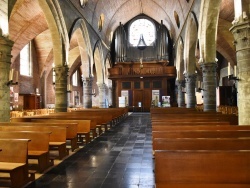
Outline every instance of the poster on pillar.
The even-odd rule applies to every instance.
[[[162,107],[170,107],[170,96],[162,96]]]
[[[159,99],[160,97],[160,90],[152,90],[152,105],[153,103],[155,107],[156,106],[161,107],[161,103]]]
[[[127,90],[121,90],[121,97],[124,97],[125,99],[125,106],[128,106],[129,104],[129,91]]]

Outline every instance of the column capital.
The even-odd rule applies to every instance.
[[[94,80],[93,77],[82,77],[83,85],[84,86],[89,86],[90,87],[91,85],[91,88]]]
[[[54,69],[56,77],[56,81],[60,81],[63,77],[63,80],[65,78],[65,74],[67,78],[69,69],[67,65],[62,65],[64,66],[58,66],[54,67]]]
[[[195,74],[185,74],[185,81],[188,82],[196,82],[197,75]]]
[[[203,76],[216,72],[217,67],[217,63],[213,62],[208,62],[210,63],[204,63],[200,64],[202,71]]]
[[[185,80],[176,80],[176,85],[179,86],[183,86],[184,88],[185,84]]]
[[[104,83],[99,83],[96,85],[100,88],[105,89],[107,88],[107,85]]]

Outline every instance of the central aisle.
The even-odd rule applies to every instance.
[[[113,128],[103,134],[94,141],[78,151],[53,168],[27,187],[31,188],[35,187],[64,188],[155,188],[154,175],[153,171],[154,167],[154,162],[152,154],[152,131],[149,113],[133,113],[127,117],[124,121],[120,123]]]

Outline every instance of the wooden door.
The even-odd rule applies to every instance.
[[[143,90],[133,90],[133,101],[134,111],[143,111],[144,104],[143,103]],[[143,107],[139,107],[138,104],[138,103],[141,102],[141,106]]]
[[[144,111],[145,112],[149,112],[150,110],[152,98],[152,90],[143,90],[143,99],[144,109],[143,107]]]

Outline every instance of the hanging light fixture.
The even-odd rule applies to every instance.
[[[140,37],[137,47],[139,50],[144,50],[147,46],[144,40],[143,35],[142,33],[140,36]]]

